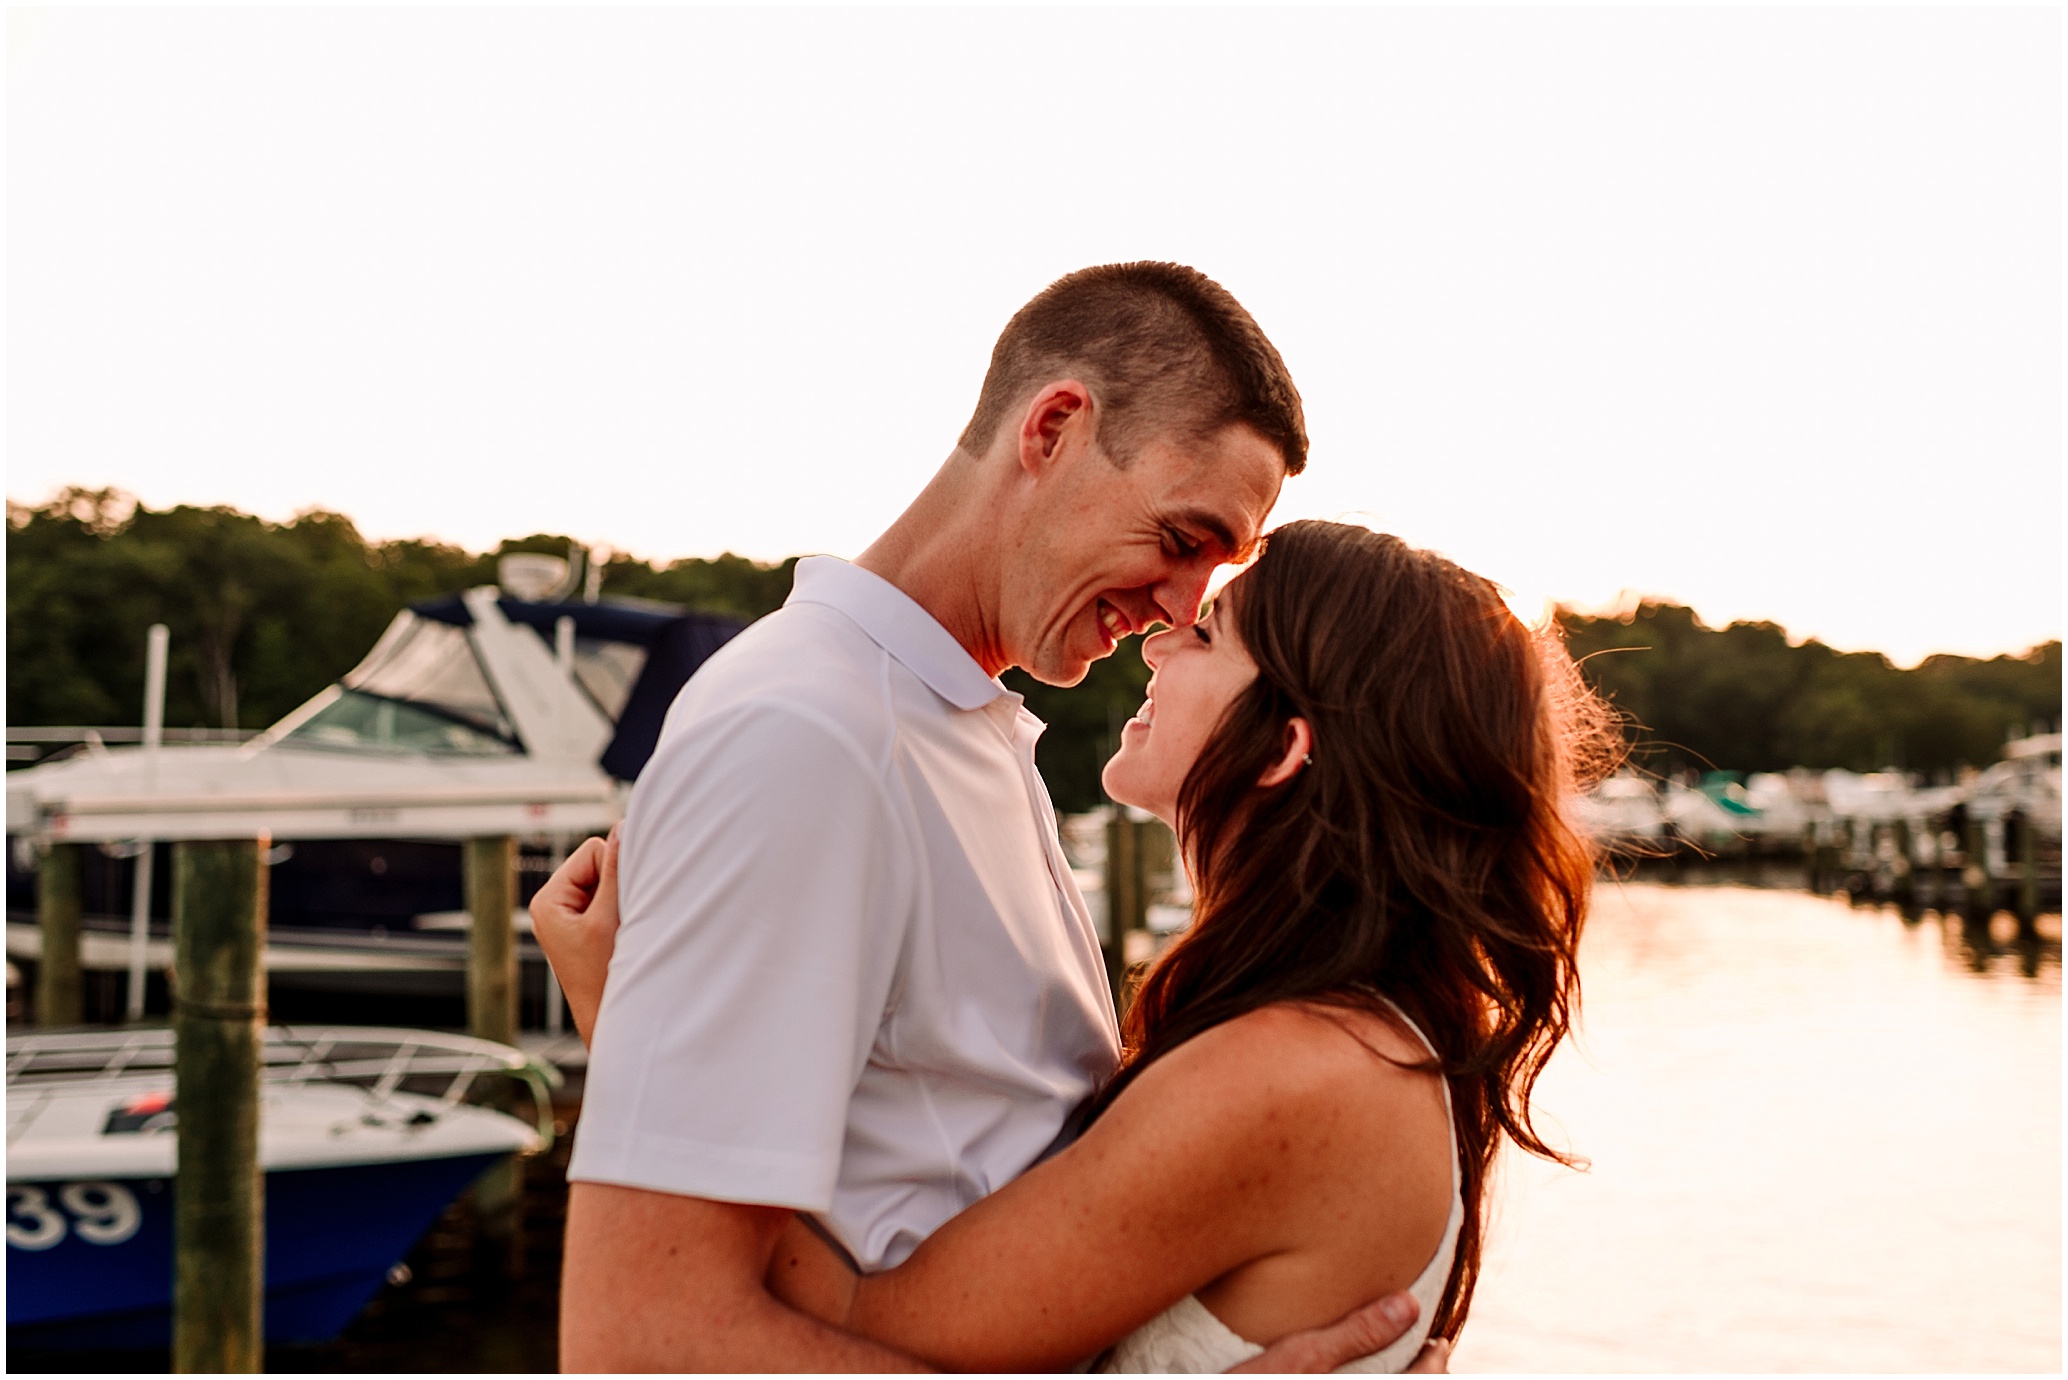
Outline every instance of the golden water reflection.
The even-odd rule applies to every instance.
[[[1873,910],[1792,892],[1628,884],[1602,887],[1583,954],[1584,1034],[1548,1068],[1537,1099],[1553,1138],[1593,1161],[1583,1175],[1517,1157],[1505,1165],[1484,1277],[1453,1366],[1457,1371],[2059,1371],[2061,1367],[2061,965],[2058,927],[2036,942]]]

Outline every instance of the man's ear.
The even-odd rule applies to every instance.
[[[1268,789],[1289,781],[1310,763],[1313,744],[1313,735],[1310,723],[1303,718],[1295,717],[1288,721],[1285,733],[1285,750],[1279,759],[1265,770],[1258,780],[1259,788]]]
[[[1035,394],[1024,410],[1018,434],[1018,459],[1021,466],[1030,476],[1039,475],[1054,460],[1069,435],[1082,430],[1088,438],[1092,415],[1092,404],[1089,389],[1076,379],[1066,379],[1048,384]]]

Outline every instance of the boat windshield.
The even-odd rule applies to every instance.
[[[516,744],[430,707],[346,689],[337,698],[290,732],[284,741],[298,745],[441,755],[481,756],[507,755],[518,752]]]
[[[519,752],[514,729],[479,662],[465,629],[404,612],[396,618],[366,658],[343,678],[337,697],[288,733],[287,741],[305,745],[453,755],[495,755]]]
[[[573,670],[576,681],[613,723],[619,719],[630,693],[644,666],[647,654],[646,648],[631,643],[601,639],[579,638],[576,644]]]

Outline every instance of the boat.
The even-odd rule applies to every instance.
[[[1624,770],[1605,778],[1589,792],[1575,795],[1569,804],[1575,824],[1609,850],[1631,850],[1641,854],[1656,851],[1667,824],[1658,791],[1651,780],[1633,771]]]
[[[519,930],[529,927],[520,905],[576,839],[607,830],[622,814],[630,786],[654,748],[666,710],[693,671],[743,627],[738,621],[652,601],[574,596],[566,560],[529,554],[503,558],[498,584],[418,603],[399,613],[356,668],[249,742],[110,746],[96,733],[68,755],[7,773],[8,958],[29,963],[40,957],[34,874],[40,849],[57,842],[98,845],[85,856],[82,964],[89,969],[127,966],[133,916],[131,886],[142,850],[152,848],[147,967],[162,972],[169,959],[173,840],[265,836],[270,868],[267,968],[274,985],[350,993],[456,997],[462,989],[467,924],[460,852],[466,837],[513,835],[522,841]],[[530,986],[544,988],[544,967],[534,946],[520,942]]]
[[[553,1134],[550,1094],[560,1075],[512,1048],[463,1036],[398,1029],[275,1027],[263,1039],[259,1158],[264,1177],[264,1334],[269,1342],[321,1342],[338,1335],[456,1196],[498,1160],[548,1148]],[[7,1326],[11,1349],[61,1350],[163,1346],[170,1342],[176,1107],[173,1097],[172,1032],[162,1027],[17,1035],[7,1040]],[[513,1082],[530,1095],[531,1121],[465,1100],[492,1082]]]
[[[2001,759],[1979,774],[1966,788],[1966,803],[1972,818],[1995,823],[2015,815],[2030,820],[2039,831],[2059,838],[2062,820],[2062,770],[2063,736],[2059,731],[2019,737],[2006,742]]]

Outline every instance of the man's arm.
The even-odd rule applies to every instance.
[[[1229,1373],[1287,1374],[1294,1373],[1329,1373],[1346,1364],[1386,1349],[1406,1333],[1420,1313],[1413,1295],[1402,1291],[1361,1307],[1330,1325],[1281,1338],[1252,1360],[1230,1368]],[[1443,1339],[1434,1339],[1424,1344],[1405,1373],[1447,1374],[1451,1343]]]
[[[833,729],[813,718],[758,707],[688,727],[663,744],[644,770],[623,845],[622,925],[596,947],[609,960],[573,1158],[563,1298],[565,1361],[570,1369],[907,1369],[911,1363],[884,1349],[839,1336],[773,1300],[762,1283],[774,1236],[791,1209],[831,1206],[852,1090],[882,1020],[908,913],[908,858],[873,764]],[[609,851],[590,846],[596,877],[570,875],[571,905],[593,910]]]
[[[928,1369],[910,1357],[823,1324],[776,1301],[763,1282],[778,1237],[792,1215],[789,1209],[726,1203],[601,1183],[575,1182],[570,1188],[561,1297],[561,1370],[570,1372],[789,1371],[909,1372]]]

